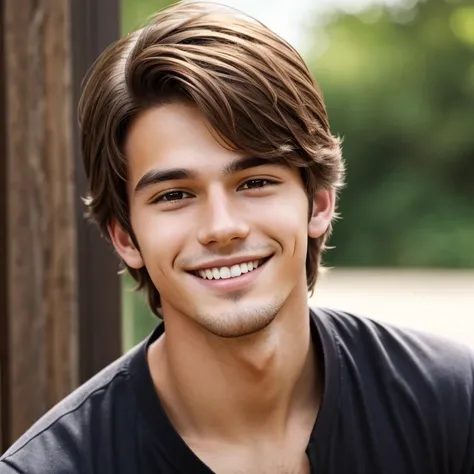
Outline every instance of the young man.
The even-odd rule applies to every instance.
[[[129,272],[146,292],[152,310],[164,320],[148,339],[58,404],[6,452],[0,462],[0,474],[147,474],[244,473],[248,474],[361,473],[474,474],[473,403],[473,355],[467,348],[435,337],[395,328],[336,311],[308,309],[308,292],[316,283],[321,255],[333,220],[337,192],[344,178],[339,141],[331,135],[321,95],[298,53],[263,25],[232,10],[206,4],[179,4],[158,14],[149,26],[113,44],[96,63],[86,85],[80,106],[84,162],[91,189],[86,201],[91,217],[110,239]]]

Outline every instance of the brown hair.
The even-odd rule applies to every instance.
[[[89,192],[85,200],[90,218],[98,224],[104,236],[108,237],[107,225],[115,218],[137,244],[130,222],[126,185],[127,167],[123,149],[127,132],[132,120],[149,107],[173,101],[188,101],[194,103],[229,147],[237,151],[261,157],[277,157],[299,168],[309,197],[319,188],[338,189],[342,186],[344,171],[339,140],[331,134],[322,96],[303,60],[295,49],[259,22],[233,9],[210,3],[186,3],[177,4],[157,13],[145,27],[115,42],[96,61],[86,82],[79,107],[84,165],[89,184]],[[313,290],[321,262],[321,253],[331,229],[318,239],[309,239],[306,267],[308,289]],[[131,275],[147,293],[150,307],[155,314],[159,314],[160,297],[145,267],[139,270],[127,268]]]

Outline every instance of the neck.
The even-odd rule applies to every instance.
[[[153,379],[164,408],[178,432],[184,437],[192,438],[211,433],[217,437],[231,441],[248,436],[249,432],[269,434],[282,440],[293,423],[302,419],[314,421],[317,410],[321,385],[310,333],[309,311],[306,290],[302,298],[286,302],[273,322],[264,330],[252,335],[233,339],[219,338],[195,327],[190,331],[185,319],[172,316],[169,324],[165,317],[166,331],[150,348],[148,358]]]

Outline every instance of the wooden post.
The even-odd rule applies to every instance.
[[[104,245],[95,229],[84,223],[81,199],[86,187],[80,164],[76,112],[80,83],[85,72],[103,45],[96,33],[103,28],[118,36],[118,27],[103,26],[118,19],[118,0],[67,1],[63,0],[1,0],[0,9],[0,243],[0,377],[1,452],[5,449],[41,415],[83,381],[120,355],[120,285],[116,273],[117,263],[110,248]],[[90,20],[95,25],[96,35],[89,38],[90,28]],[[87,13],[77,17],[78,9]],[[115,9],[115,16],[105,16]],[[110,11],[104,11],[104,5],[110,6]]]
[[[109,244],[99,237],[99,231],[83,219],[85,208],[79,197],[85,195],[87,187],[82,162],[78,131],[75,120],[74,125],[74,146],[76,161],[76,176],[77,196],[76,203],[78,247],[79,294],[80,352],[79,381],[83,382],[120,355],[122,350],[121,325],[121,288],[118,273],[118,261]],[[84,77],[94,61],[107,46],[120,36],[120,0],[72,0],[71,5],[72,28],[73,88],[73,100],[75,116]]]
[[[6,446],[5,436],[8,431],[9,423],[8,408],[8,390],[9,342],[8,335],[9,331],[7,313],[9,305],[7,287],[7,246],[6,223],[7,210],[6,199],[7,195],[6,186],[6,123],[5,94],[6,90],[5,83],[5,74],[4,61],[5,57],[4,38],[4,5],[3,0],[0,0],[0,452],[2,452]]]

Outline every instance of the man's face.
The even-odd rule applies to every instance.
[[[139,268],[144,265],[160,294],[165,319],[178,315],[220,337],[237,337],[256,332],[266,327],[293,293],[306,294],[306,276],[305,267],[308,233],[308,200],[298,170],[281,164],[242,155],[224,148],[207,122],[195,107],[182,104],[169,104],[145,111],[133,124],[127,138],[125,151],[129,166],[129,194],[131,223],[139,246],[136,250],[115,226],[110,230],[115,246],[129,266]],[[316,232],[324,231],[330,219]]]

